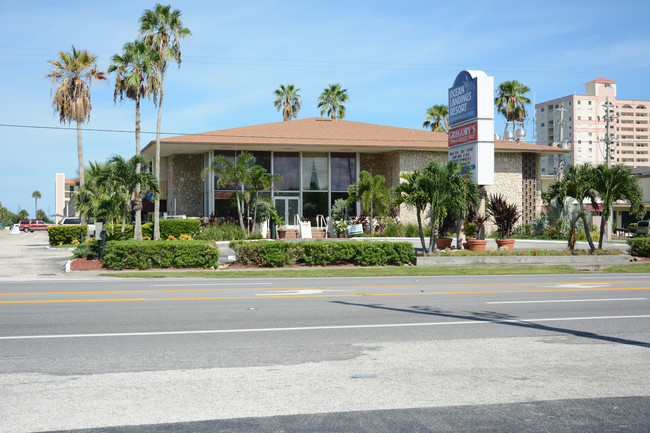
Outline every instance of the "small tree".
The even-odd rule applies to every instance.
[[[360,174],[360,180],[356,184],[350,185],[348,190],[349,196],[349,202],[361,202],[363,212],[370,216],[370,233],[374,233],[374,217],[384,215],[390,203],[390,193],[388,189],[385,185],[385,178],[379,174],[373,177],[370,172],[363,170]]]

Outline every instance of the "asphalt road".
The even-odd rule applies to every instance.
[[[542,275],[538,276],[195,280],[189,279],[0,281],[0,432],[88,429],[95,431],[327,431],[648,431],[650,392],[650,278],[647,274]]]

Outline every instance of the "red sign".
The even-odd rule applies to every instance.
[[[478,131],[477,122],[476,122],[454,128],[450,129],[448,136],[449,147],[474,141],[478,141]]]

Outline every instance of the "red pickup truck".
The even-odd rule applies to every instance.
[[[52,225],[45,222],[41,220],[31,219],[33,220],[21,220],[19,223],[19,230],[20,230],[26,233],[30,232],[34,232],[36,230],[45,230]]]

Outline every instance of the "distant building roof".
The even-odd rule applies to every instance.
[[[611,80],[610,80],[603,78],[598,78],[596,79],[584,84],[587,84],[595,82],[612,83],[614,84],[618,82]]]
[[[202,153],[211,149],[232,150],[318,151],[378,153],[396,150],[421,150],[448,151],[448,137],[446,133],[356,122],[352,121],[314,117],[303,119],[293,120],[177,136],[161,139],[161,156],[176,154]],[[562,153],[559,149],[540,145],[499,140],[495,142],[495,150],[505,152]],[[151,141],[141,152],[152,156],[155,142]]]
[[[79,179],[65,179],[65,184],[75,184],[79,183]]]

